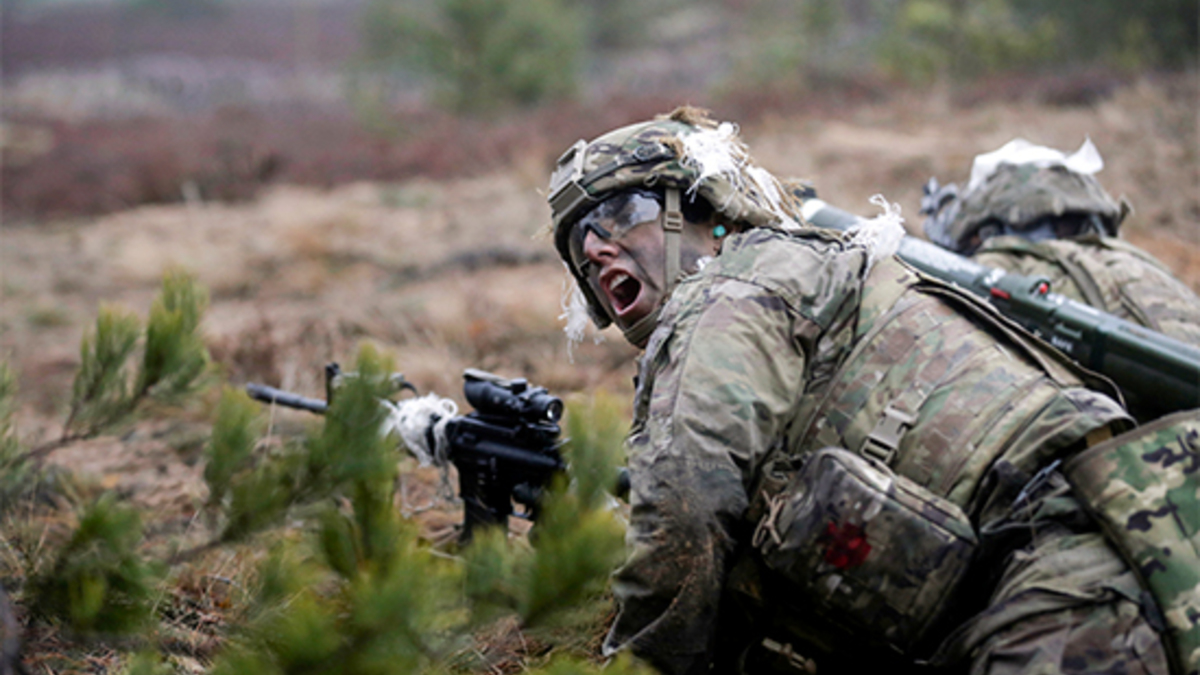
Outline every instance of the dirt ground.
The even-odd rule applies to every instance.
[[[81,344],[102,303],[121,305],[144,318],[165,268],[179,265],[193,272],[212,294],[203,329],[223,379],[234,387],[255,380],[320,397],[323,363],[352,361],[359,342],[372,341],[393,355],[406,376],[421,389],[461,399],[461,372],[469,366],[526,378],[560,396],[603,388],[629,398],[637,354],[611,329],[569,350],[560,319],[565,274],[544,231],[548,217],[543,191],[549,172],[544,153],[532,153],[489,175],[441,182],[418,179],[396,184],[350,184],[326,190],[279,185],[252,201],[235,205],[197,201],[171,206],[146,206],[101,217],[4,227],[0,234],[0,353],[18,371],[21,394],[20,434],[32,446],[59,435]],[[1165,81],[1142,80],[1093,105],[1073,107],[997,102],[964,107],[939,94],[905,94],[838,113],[768,115],[742,132],[760,163],[778,174],[810,178],[826,201],[862,214],[874,213],[868,198],[877,193],[901,205],[911,231],[919,233],[918,201],[925,180],[966,181],[972,157],[1018,137],[1072,151],[1090,136],[1107,162],[1100,179],[1112,194],[1126,196],[1136,208],[1124,231],[1126,238],[1154,254],[1200,291],[1200,185],[1196,77]],[[206,409],[56,451],[50,459],[117,489],[165,523],[188,523],[204,497],[200,452]],[[307,418],[295,413],[284,422],[302,426]]]

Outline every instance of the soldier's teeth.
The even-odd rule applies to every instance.
[[[615,288],[630,278],[628,274],[622,273],[617,273],[613,278],[610,284],[610,288]]]

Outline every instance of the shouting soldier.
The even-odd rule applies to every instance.
[[[902,672],[947,669],[957,672],[1167,673],[1158,609],[1141,582],[1085,512],[1057,468],[1060,463],[1133,425],[1110,382],[1078,368],[971,296],[912,270],[890,253],[903,228],[886,214],[849,235],[809,227],[800,216],[804,187],[779,180],[752,162],[733,125],[715,123],[702,111],[685,107],[661,118],[618,129],[566,151],[551,179],[550,202],[556,247],[579,287],[574,306],[601,327],[614,323],[631,343],[643,349],[628,443],[631,511],[627,559],[612,579],[618,612],[603,646],[606,654],[628,650],[664,673],[749,672]]]

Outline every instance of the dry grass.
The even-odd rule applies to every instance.
[[[578,134],[574,126],[549,124],[533,143],[516,143],[525,126],[500,126],[497,159],[488,173],[439,181],[421,178],[375,183],[352,183],[329,189],[276,184],[246,202],[141,206],[95,217],[4,228],[0,248],[0,351],[21,375],[20,432],[31,444],[57,435],[82,335],[102,301],[119,303],[144,315],[164,268],[178,262],[194,271],[215,298],[203,328],[230,384],[259,381],[321,397],[325,362],[351,359],[359,342],[369,339],[394,355],[398,365],[419,388],[461,400],[462,370],[470,366],[527,378],[561,396],[603,388],[628,401],[637,354],[611,329],[599,345],[587,339],[569,361],[559,318],[564,273],[542,231],[547,216],[542,189],[549,161],[563,144],[671,106],[661,100],[581,117],[594,123]],[[1018,135],[1063,148],[1075,148],[1089,134],[1108,161],[1102,180],[1114,194],[1126,194],[1138,209],[1127,236],[1163,259],[1194,287],[1200,288],[1200,202],[1193,78],[1163,83],[1144,81],[1086,107],[1051,107],[1028,99],[961,106],[948,97],[903,95],[829,112],[798,107],[745,123],[744,133],[762,164],[782,174],[812,178],[825,199],[851,210],[869,213],[868,198],[878,192],[901,204],[914,229],[921,184],[932,174],[943,180],[965,180],[971,158]],[[105,437],[59,450],[50,460],[86,478],[81,489],[116,488],[148,512],[151,550],[185,547],[209,535],[197,513],[205,497],[198,449],[204,426],[201,410],[167,411],[159,422],[138,424],[126,437]],[[253,584],[254,548],[216,551],[175,571],[160,608],[167,619],[164,639],[180,671],[199,672]],[[37,673],[110,672],[121,659],[112,649],[72,643],[48,628],[29,635],[28,665]],[[53,504],[42,504],[26,525],[4,521],[0,568],[5,579],[16,579],[68,525]],[[436,496],[437,476],[406,463],[406,489],[396,505],[435,537],[445,534],[458,515]],[[523,639],[499,625],[486,660],[493,672],[515,672],[540,648],[514,645]],[[302,434],[312,417],[279,410],[273,423],[276,434]]]

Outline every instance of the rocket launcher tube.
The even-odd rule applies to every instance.
[[[1007,273],[1003,270],[986,267],[929,242],[907,235],[896,252],[899,257],[923,273],[960,287],[986,299],[1004,315],[1052,345],[1081,365],[1106,376],[1119,386],[1131,407],[1138,409],[1142,417],[1153,418],[1178,411],[1200,407],[1200,348],[1051,292],[1046,279]],[[814,198],[805,202],[803,212],[806,221],[814,226],[845,231],[863,219]]]

